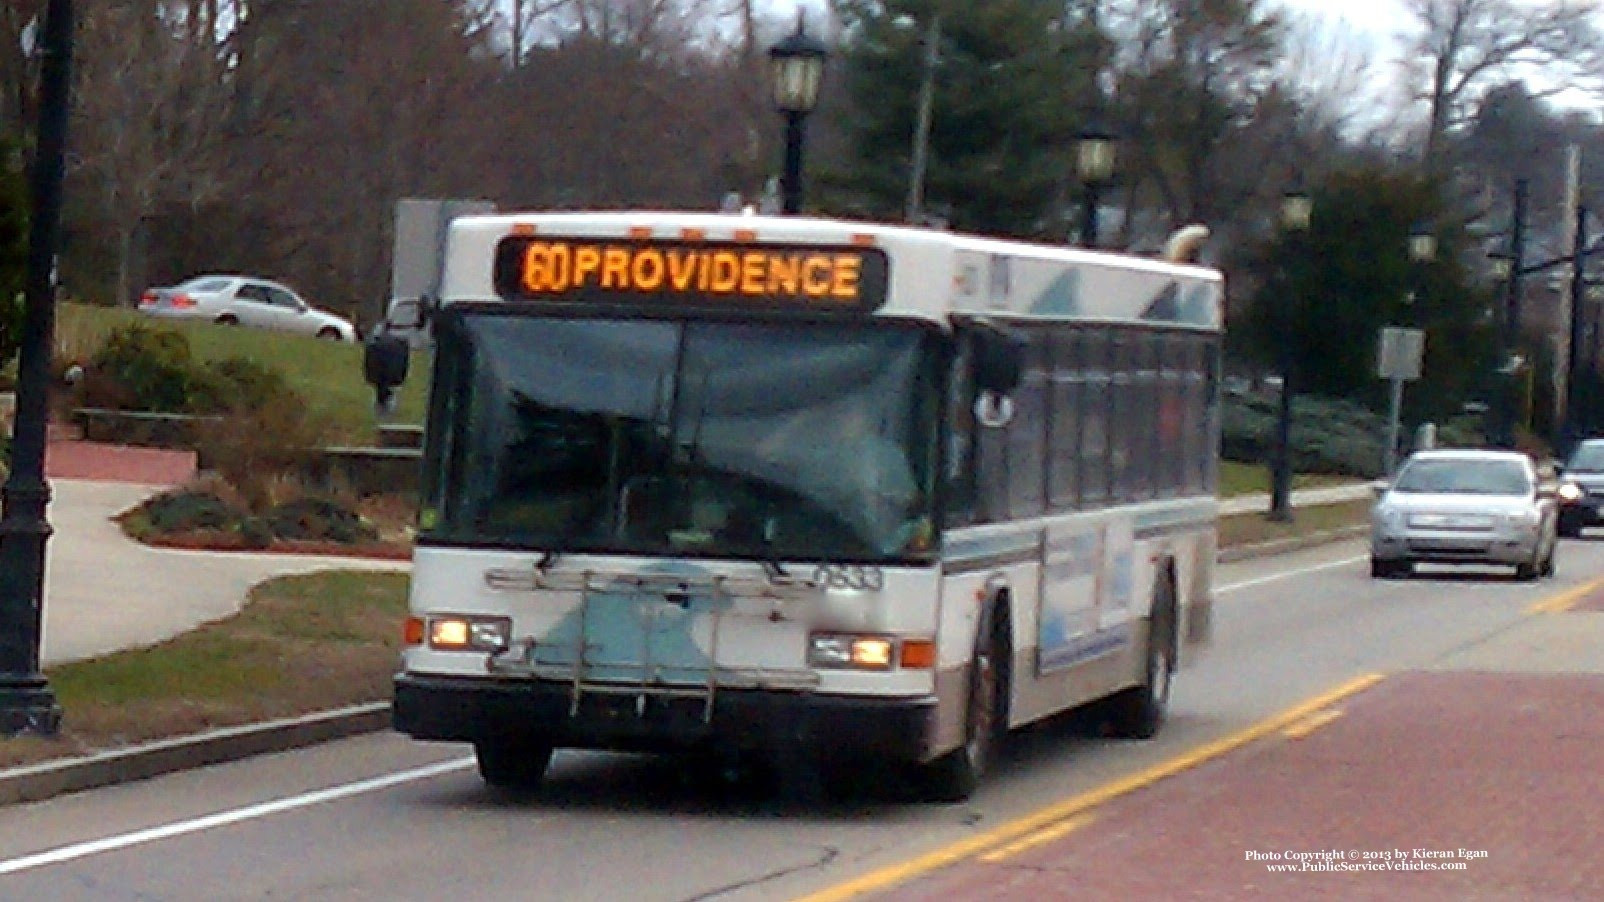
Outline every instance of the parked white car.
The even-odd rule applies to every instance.
[[[268,280],[238,275],[202,275],[172,287],[147,289],[142,295],[139,306],[141,312],[153,316],[178,319],[196,319],[222,324],[274,329],[340,341],[358,341],[358,331],[352,322],[335,314],[313,307],[288,286]]]

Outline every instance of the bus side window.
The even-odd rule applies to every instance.
[[[947,405],[947,421],[942,432],[945,443],[942,481],[945,500],[945,525],[950,528],[973,524],[976,519],[975,463],[976,427],[974,414],[975,394],[971,356],[965,343],[959,354],[955,355],[949,382]]]

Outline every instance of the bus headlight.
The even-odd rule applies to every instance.
[[[511,632],[511,618],[494,616],[439,615],[428,618],[428,644],[431,649],[443,651],[463,651],[500,652],[509,646]]]
[[[808,659],[811,666],[823,668],[846,669],[889,670],[894,662],[895,643],[892,639],[881,636],[860,636],[836,634],[814,634],[810,639]]]

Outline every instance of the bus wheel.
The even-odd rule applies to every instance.
[[[1121,738],[1148,739],[1157,734],[1165,719],[1175,664],[1174,650],[1176,638],[1174,588],[1167,578],[1160,580],[1155,590],[1147,640],[1145,676],[1144,684],[1123,690],[1110,698],[1108,704],[1108,725],[1112,734]]]
[[[477,764],[482,780],[492,788],[531,791],[538,787],[552,758],[554,749],[550,743],[522,737],[493,737],[474,741]]]
[[[966,740],[963,746],[926,765],[923,773],[924,797],[931,802],[959,802],[969,799],[987,769],[995,752],[1003,721],[1002,707],[1003,685],[1001,662],[1008,651],[1005,642],[999,641],[999,631],[994,620],[989,620],[978,635],[971,670],[966,719]]]

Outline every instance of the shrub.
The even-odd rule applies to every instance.
[[[247,357],[230,357],[219,360],[208,361],[194,374],[188,406],[192,412],[203,414],[226,414],[235,410],[265,407],[281,396],[294,396],[298,405],[302,403],[281,373]]]
[[[377,540],[378,531],[353,509],[331,498],[314,496],[308,496],[277,505],[268,512],[264,519],[274,535],[285,540],[325,540],[349,544]]]
[[[1386,433],[1386,420],[1361,406],[1343,400],[1294,395],[1291,442],[1293,469],[1302,473],[1369,477],[1377,475],[1381,469]],[[1229,460],[1256,463],[1267,460],[1274,445],[1279,416],[1278,399],[1272,396],[1227,396],[1222,415],[1222,458]]]
[[[83,400],[87,406],[150,411],[164,413],[179,413],[187,411],[195,370],[188,341],[181,333],[134,324],[113,330],[92,359],[92,366],[84,381]]]
[[[218,495],[208,491],[180,491],[156,496],[144,505],[143,512],[151,528],[161,532],[184,531],[198,529],[222,529],[232,527],[239,519],[239,514]]]
[[[320,425],[311,417],[299,396],[287,390],[269,397],[261,404],[253,407],[236,407],[218,421],[202,428],[199,434],[198,453],[205,466],[212,468],[238,492],[252,514],[261,514],[273,504],[273,485],[286,476],[297,474],[309,468],[318,453],[321,437]]]

